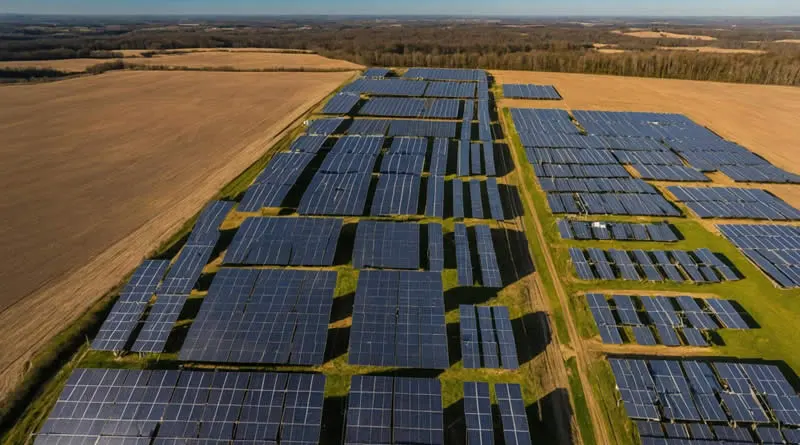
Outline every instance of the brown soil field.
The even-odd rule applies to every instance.
[[[187,49],[181,49],[163,50],[163,52],[170,53],[177,53],[190,51],[191,52],[253,52],[276,53],[288,51],[286,49],[276,48],[189,48]],[[155,51],[153,50],[147,50],[138,49],[134,50],[117,50],[113,51],[123,54],[123,57],[140,57],[142,53]],[[310,54],[313,54],[313,51],[307,50],[290,50],[294,52],[302,52]]]
[[[158,55],[148,58],[138,58],[126,59],[127,63],[154,66],[168,66],[194,68],[208,68],[231,67],[242,70],[276,69],[274,68],[293,69],[307,68],[314,69],[337,69],[358,70],[364,67],[347,61],[331,59],[315,54],[296,54],[271,52],[243,51],[234,52],[222,51],[194,51],[186,54],[170,54]]]
[[[86,310],[191,217],[226,184],[264,154],[293,123],[354,73],[233,73],[128,71],[34,85],[9,85],[0,88],[0,186],[4,191],[0,206],[1,231],[5,253],[0,260],[0,281],[4,288],[0,303],[0,400],[18,381],[28,359],[53,335]]]
[[[84,59],[43,60],[35,61],[4,61],[0,62],[0,69],[7,68],[28,68],[51,69],[72,73],[79,73],[84,71],[89,67],[119,59],[96,59],[86,58]]]
[[[727,48],[705,47],[657,47],[660,50],[687,51],[705,53],[739,54],[764,54],[767,52],[763,50],[745,49],[733,49]]]
[[[666,32],[646,31],[634,31],[624,32],[617,30],[612,33],[634,37],[656,39],[660,38],[683,39],[695,40],[712,41],[717,40],[717,38],[710,36],[700,35],[682,34]]]
[[[800,114],[800,88],[777,86],[751,85],[664,79],[654,79],[592,75],[511,71],[491,71],[498,83],[533,83],[554,85],[565,99],[561,101],[539,101],[512,99],[501,99],[499,107],[526,107],[626,111],[645,111],[679,113],[711,129],[721,136],[742,145],[780,167],[800,175],[800,148],[797,143],[800,138],[800,128],[797,124],[797,118]],[[768,190],[800,209],[800,198],[795,187],[784,185],[756,185]]]

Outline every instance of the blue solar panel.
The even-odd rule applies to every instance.
[[[442,218],[444,217],[444,197],[445,193],[444,189],[445,185],[444,177],[440,176],[429,176],[428,178],[426,200],[425,216],[431,217]]]
[[[297,153],[307,153],[314,154],[319,152],[323,147],[327,140],[327,136],[315,136],[301,135],[293,142],[290,148],[290,152]]]
[[[149,313],[144,325],[130,351],[143,353],[147,352],[154,353],[158,353],[163,352],[172,329],[178,319],[187,299],[187,296],[175,295],[165,295],[159,296]]]
[[[444,270],[444,246],[442,225],[438,223],[428,223],[428,247],[429,269],[432,271],[440,271]]]
[[[157,295],[188,295],[194,287],[201,274],[203,269],[208,262],[214,249],[214,246],[185,246],[179,254],[177,259],[170,269],[163,281],[156,291]]]
[[[333,264],[337,244],[343,223],[341,219],[327,218],[298,218],[258,217],[246,219],[239,228],[223,260],[223,264],[329,266]]]
[[[518,384],[496,384],[495,387],[498,405],[501,417],[503,428],[503,433],[506,445],[518,445],[531,444],[531,439],[524,402],[522,398],[521,389]]]
[[[749,327],[742,317],[729,301],[712,298],[704,300],[720,321],[724,327],[732,329],[749,329]]]
[[[298,214],[311,215],[363,215],[372,175],[368,173],[358,173],[336,174],[316,173],[302,198],[298,210]]]
[[[502,202],[496,178],[488,178],[486,182],[489,205],[492,218],[497,221],[501,221],[505,220]]]
[[[657,344],[650,328],[645,326],[635,326],[631,329],[633,329],[634,336],[638,344],[648,346]]]
[[[351,377],[351,385],[349,393],[346,423],[346,433],[345,444],[350,445],[391,443],[392,431],[392,413],[393,391],[394,382],[393,377],[356,375]]]
[[[288,194],[306,168],[315,156],[313,153],[288,152],[290,153],[278,153],[272,158],[267,166],[259,175],[246,193],[238,207],[239,212],[254,212],[259,210],[263,207],[280,207]]]
[[[427,378],[417,378],[395,377],[395,393],[393,411],[393,433],[394,443],[401,444],[421,444],[444,445],[444,428],[441,385],[437,379]]]
[[[456,253],[458,276],[458,284],[461,286],[472,286],[474,283],[472,273],[472,266],[470,249],[466,226],[463,224],[459,223],[455,225],[455,233]]]
[[[470,145],[470,154],[471,164],[470,171],[472,175],[479,175],[483,174],[481,159],[482,145],[480,144],[474,143]]]
[[[661,343],[667,346],[680,346],[681,344],[676,332],[671,326],[661,325],[656,325],[656,329],[661,340]]]
[[[391,78],[386,79],[382,78],[375,79],[365,78],[360,78],[345,86],[342,90],[343,93],[389,96],[397,96],[416,97],[423,96],[428,83],[419,81]]]
[[[458,153],[457,176],[469,176],[470,172],[470,145],[469,141],[462,140],[458,147]]]
[[[464,200],[463,181],[459,179],[452,179],[453,193],[453,218],[464,218],[465,214],[464,209]]]
[[[489,392],[489,384],[481,382],[464,382],[464,410],[467,438],[467,445],[494,445],[494,434],[490,395]]]
[[[428,82],[428,87],[425,93],[425,97],[468,98],[474,98],[476,94],[476,86],[474,83],[462,82]]]
[[[430,167],[429,169],[432,176],[442,177],[446,175],[449,144],[448,140],[443,138],[435,138],[433,145],[433,150]]]
[[[482,143],[483,148],[483,152],[485,165],[485,174],[488,176],[497,176],[497,170],[495,162],[494,152],[494,148],[493,144],[489,142]]]
[[[344,121],[344,118],[324,118],[322,119],[317,119],[310,122],[306,131],[310,135],[321,135],[328,136],[332,134],[335,134]]]
[[[705,347],[709,346],[709,345],[702,333],[698,329],[694,328],[683,328],[683,333],[689,345],[699,347]]]
[[[402,77],[412,79],[422,79],[443,80],[485,82],[487,78],[486,72],[482,70],[470,69],[429,68],[409,68]]]
[[[359,102],[360,98],[358,94],[340,93],[331,98],[323,108],[321,112],[323,114],[349,114],[353,108]]]
[[[382,174],[379,178],[372,204],[371,211],[371,215],[377,216],[400,215],[416,215],[418,211],[421,180],[420,176],[404,174]],[[385,162],[389,157],[384,157]],[[421,160],[419,166],[421,171]]]
[[[460,319],[460,329],[461,347],[463,363],[464,368],[471,369],[481,368],[480,338],[478,334],[478,327],[475,306],[469,305],[459,305]]]
[[[483,206],[481,194],[481,181],[474,179],[469,181],[470,190],[471,212],[471,217],[477,219],[481,219],[484,217],[483,212]]]
[[[368,69],[363,73],[363,77],[368,78],[383,78],[392,71],[387,68],[374,67]]]
[[[519,84],[503,84],[503,93],[504,97],[513,98],[529,99],[548,100],[560,100],[561,96],[553,86],[549,85]]]
[[[370,221],[360,221],[357,228],[353,254],[353,267],[360,269],[369,267],[407,269],[418,269],[420,258],[420,225],[413,223]]]

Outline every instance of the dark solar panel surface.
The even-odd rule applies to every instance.
[[[464,411],[468,445],[494,445],[494,431],[492,415],[491,402],[489,391],[489,384],[482,382],[464,382]]]
[[[336,248],[343,223],[341,219],[328,218],[286,217],[253,217],[245,220],[238,230],[225,255],[223,264],[329,266],[333,264]]]
[[[495,387],[498,405],[501,417],[505,442],[508,445],[521,444],[531,444],[531,439],[524,402],[522,399],[521,388],[518,384],[496,384]]]
[[[378,268],[413,269],[420,269],[420,225],[412,223],[370,221],[360,221],[357,228],[353,254],[353,267],[360,269],[371,267]]]
[[[471,286],[474,284],[472,270],[473,272],[471,257],[469,240],[466,225],[458,223],[455,226],[454,233],[456,248],[456,256],[458,276],[458,284],[461,286]]]

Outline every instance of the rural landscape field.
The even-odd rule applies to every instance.
[[[0,203],[6,252],[0,263],[0,339],[0,442],[12,444],[416,444],[800,444],[800,335],[794,327],[800,318],[800,124],[799,24],[792,19],[582,19],[238,18],[76,18],[4,17],[0,11],[0,160],[4,198]]]

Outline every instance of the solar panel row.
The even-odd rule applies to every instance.
[[[328,218],[286,217],[252,217],[245,220],[237,231],[223,259],[223,264],[264,265],[329,266],[333,264],[336,249],[343,223],[341,219]]]
[[[518,369],[519,365],[513,331],[508,310],[505,306],[483,306],[459,305],[462,356],[465,368],[489,368]]]
[[[325,375],[249,372],[226,372],[96,369],[76,369],[69,378],[53,409],[36,437],[35,443],[148,444],[153,440],[158,443],[279,443],[317,443],[320,438],[325,379]]]
[[[765,225],[744,225],[718,225],[720,232],[727,238],[779,286],[787,288],[800,287],[800,229],[793,226]]]
[[[412,269],[420,269],[420,225],[413,223],[373,221],[360,221],[357,228],[353,254],[353,267],[360,269],[371,267],[378,268]]]
[[[322,109],[321,114],[349,114],[351,111],[360,100],[359,94],[347,93],[339,93],[331,98]]]
[[[683,202],[701,218],[736,218],[778,220],[800,220],[800,211],[791,206],[784,201],[764,190],[726,187],[669,187],[668,190],[676,197],[678,201]]]
[[[247,190],[238,207],[239,212],[255,212],[264,207],[280,207],[292,188],[315,156],[315,153],[297,152],[275,154],[267,166],[259,175],[251,186]]]
[[[469,82],[487,82],[487,76],[485,71],[473,69],[459,69],[437,68],[409,68],[403,76],[404,78],[415,79],[445,80]]]
[[[394,137],[399,136],[422,137],[455,138],[457,129],[457,123],[450,121],[440,121],[409,119],[390,119],[358,118],[350,121],[350,125],[343,131],[347,135],[378,136],[387,136]]]
[[[367,100],[363,106],[359,109],[358,114],[364,116],[403,117],[407,117],[443,119],[455,119],[459,118],[462,100],[458,99],[429,99],[407,98],[374,97]]]
[[[560,100],[561,96],[553,86],[549,85],[519,84],[503,84],[503,96],[509,98],[533,99],[538,100]]]
[[[361,365],[437,369],[446,369],[449,365],[441,272],[362,271],[359,276],[355,299],[348,360],[350,364]]]
[[[337,273],[328,271],[307,271],[283,269],[235,269],[223,268],[217,273],[181,348],[178,358],[187,361],[242,363],[276,363],[302,365],[322,364],[325,350],[334,290],[336,285]]]
[[[570,254],[577,273],[580,278],[586,280],[599,279],[612,280],[618,277],[611,265],[615,265],[621,279],[637,281],[643,279],[639,272],[640,269],[647,281],[665,281],[684,282],[688,279],[696,283],[715,283],[738,280],[739,276],[714,254],[706,249],[699,249],[692,252],[697,259],[693,258],[688,252],[675,250],[669,251],[652,251],[646,252],[642,250],[624,251],[613,249],[606,251],[595,248],[590,248],[585,251],[579,248],[570,248]],[[591,260],[586,259],[587,252]],[[631,261],[631,254],[635,260]],[[613,262],[608,261],[609,256]]]
[[[677,229],[668,223],[644,223],[640,224],[615,221],[583,221],[563,219],[558,219],[557,226],[562,239],[588,240],[646,241],[671,242],[678,241]]]
[[[557,214],[617,215],[642,216],[657,216],[662,217],[667,216],[676,217],[681,215],[680,211],[675,208],[672,204],[660,195],[652,194],[626,193],[547,193],[547,200],[552,213]]]

